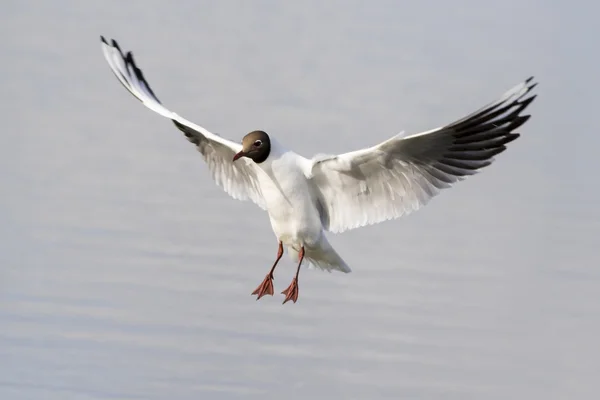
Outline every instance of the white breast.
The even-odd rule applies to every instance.
[[[302,163],[307,160],[292,152],[272,153],[268,160],[260,164],[261,169],[265,172],[260,178],[261,190],[266,203],[273,230],[279,240],[286,244],[294,247],[305,246],[309,247],[319,241],[322,230],[320,218],[309,185],[302,168]]]

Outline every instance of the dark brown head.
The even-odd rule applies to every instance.
[[[270,139],[266,132],[258,130],[249,133],[242,139],[242,150],[233,157],[233,162],[242,157],[247,157],[251,159],[256,163],[262,163],[267,159],[270,153],[271,147]]]

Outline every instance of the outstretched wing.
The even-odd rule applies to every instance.
[[[396,136],[373,147],[335,156],[314,159],[308,176],[314,184],[319,200],[323,225],[328,231],[339,232],[400,217],[420,208],[443,189],[491,164],[495,155],[504,151],[507,144],[520,136],[513,132],[528,120],[530,115],[520,115],[536,96],[525,97],[536,86],[530,78],[504,94],[500,99],[457,121],[439,128],[405,137]]]
[[[242,149],[242,145],[223,138],[185,119],[164,107],[151,89],[142,72],[136,65],[131,52],[124,55],[116,41],[107,42],[104,37],[101,37],[103,53],[112,71],[125,88],[148,108],[163,116],[172,120],[176,127],[182,131],[190,142],[194,143],[203,156],[216,183],[235,199],[244,200],[250,199],[264,210],[266,208],[257,177],[258,169],[250,160],[244,158],[232,163],[234,155]]]

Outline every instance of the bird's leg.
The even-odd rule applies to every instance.
[[[299,290],[298,285],[298,278],[301,265],[304,258],[305,252],[304,246],[302,246],[299,255],[299,259],[296,274],[288,288],[281,293],[287,296],[286,297],[283,304],[291,300],[295,303],[297,301],[298,297]]]
[[[252,295],[257,295],[257,300],[263,296],[267,294],[272,295],[274,294],[273,283],[273,273],[277,265],[283,254],[283,248],[281,240],[279,243],[277,257],[271,269],[261,284],[252,293]]]

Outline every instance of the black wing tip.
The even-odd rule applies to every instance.
[[[536,82],[534,83],[529,86],[528,85],[528,90],[527,90],[528,92],[534,89],[539,83],[540,82]]]
[[[124,58],[126,62],[131,64],[135,67],[136,73],[137,73],[139,69],[137,67],[134,60],[132,51],[128,51],[125,56]]]
[[[526,79],[524,83],[530,88],[528,89],[532,89],[540,83],[534,79],[536,78],[533,75]]]
[[[158,98],[155,94],[147,80],[145,78],[143,72],[136,64],[132,51],[128,51],[124,59],[127,65],[131,65],[137,79],[145,85],[149,92],[160,105],[161,103]]]
[[[122,57],[123,55],[123,53],[118,43],[115,39],[111,39],[111,43],[110,45],[114,48],[118,50],[121,54]]]
[[[537,94],[531,95],[533,96],[528,97],[518,103],[522,106],[521,110],[523,110],[534,101],[537,96]]]
[[[503,141],[503,145],[505,145],[515,140],[521,136],[520,133],[510,133],[505,136]]]
[[[162,104],[155,94],[147,81],[144,76],[140,68],[136,65],[132,51],[128,51],[125,55],[120,47],[118,43],[115,39],[111,39],[110,43],[101,35],[100,37],[102,42],[108,46],[112,47],[118,51],[126,66],[126,70],[123,72],[130,76],[130,72],[127,68],[129,65],[135,76],[146,88],[153,99],[160,104]],[[141,101],[140,97],[133,95],[139,100]],[[130,87],[127,89],[131,91]]]
[[[460,173],[449,171],[455,175],[462,175],[463,170],[471,170],[476,171],[486,167],[491,164],[495,156],[505,151],[509,143],[519,138],[521,134],[513,131],[519,128],[529,120],[532,116],[520,114],[537,98],[537,93],[524,98],[525,94],[530,92],[538,83],[533,83],[533,76],[527,79],[516,97],[508,98],[503,101],[504,105],[495,110],[489,108],[463,120],[458,124],[454,124],[453,129],[454,142],[448,149],[448,153],[444,154],[445,160],[441,162],[447,164],[446,168],[460,168]]]
[[[509,124],[510,133],[511,132],[519,127],[529,120],[531,117],[531,115],[519,115],[519,116],[515,118],[511,124]]]
[[[504,152],[508,148],[504,145],[501,145],[493,150],[491,155],[486,161],[489,163],[485,166],[490,166],[493,161],[493,157]]]
[[[534,88],[538,86],[539,82],[535,81],[534,80],[534,76],[532,76],[527,79],[526,79],[524,83],[526,87],[526,92],[524,93],[528,93],[531,92]]]
[[[105,38],[105,37],[101,35],[100,38],[102,43],[103,43],[116,49],[120,52],[123,59],[126,63],[130,63],[137,70],[139,70],[136,65],[134,59],[132,51],[128,51],[125,55],[123,52],[120,47],[118,43],[115,39],[111,39],[109,45],[109,43]]]
[[[118,43],[115,39],[110,39],[110,44],[109,41],[102,35],[100,35],[100,39],[102,43],[108,46],[110,46],[118,50],[122,54],[121,48],[120,47]]]

